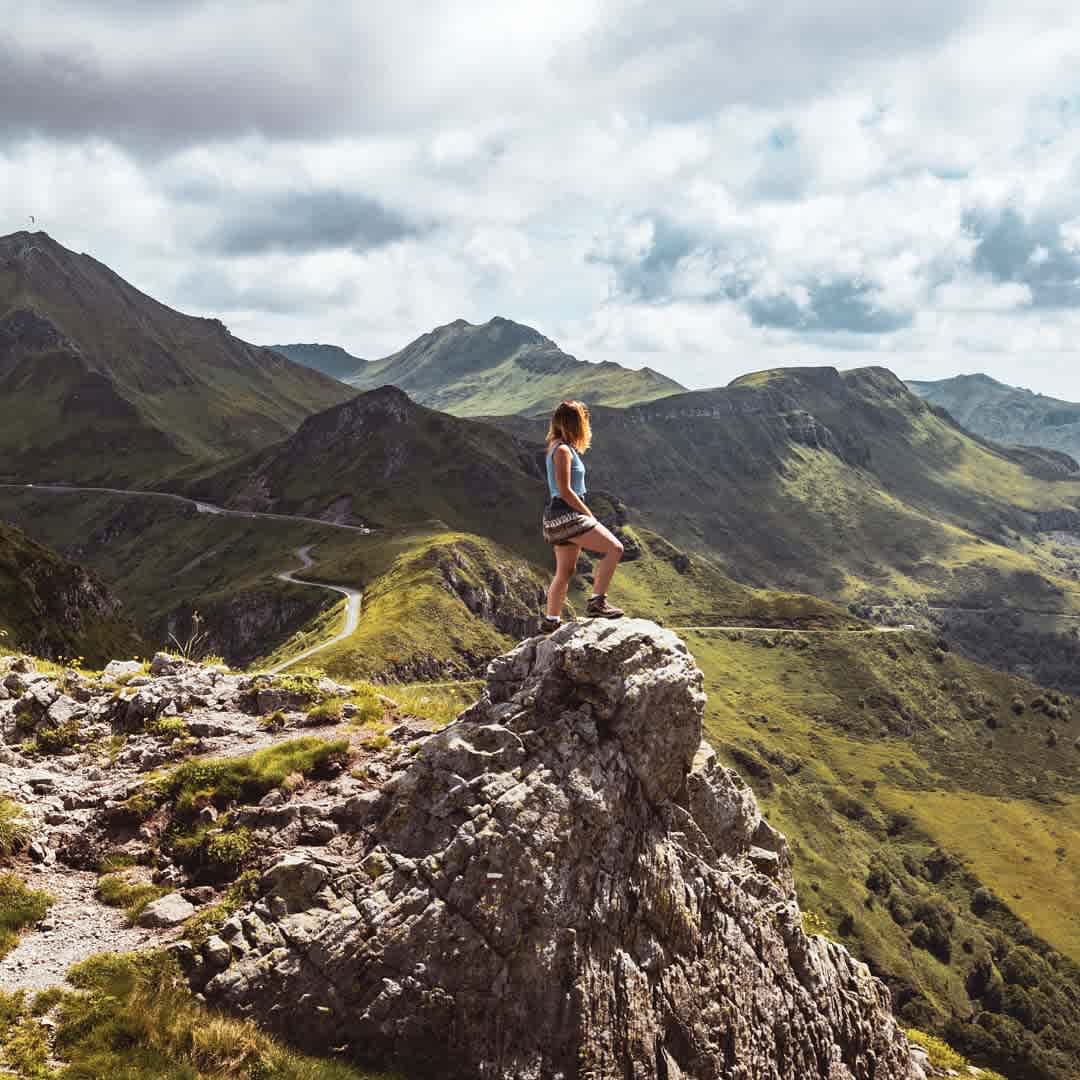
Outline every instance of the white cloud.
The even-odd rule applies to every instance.
[[[738,0],[484,2],[342,5],[323,0],[244,3],[36,0],[0,34],[0,232],[23,227],[32,213],[63,244],[94,254],[148,292],[189,311],[217,315],[249,340],[332,340],[365,357],[390,352],[437,323],[501,314],[531,323],[583,358],[651,365],[694,385],[720,384],[750,369],[791,364],[885,363],[904,375],[926,378],[974,369],[1080,399],[1080,374],[1067,363],[1080,321],[1080,85],[1073,62],[1080,45],[1080,14],[1062,2],[909,0],[905,5],[799,0],[771,8]]]

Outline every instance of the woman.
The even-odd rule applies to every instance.
[[[546,633],[558,628],[570,581],[581,549],[599,553],[603,556],[595,571],[594,590],[585,612],[590,617],[619,618],[625,613],[607,602],[606,592],[624,550],[622,543],[594,517],[583,499],[586,493],[585,468],[581,456],[591,444],[591,428],[589,410],[583,403],[571,400],[562,402],[553,413],[547,435],[547,476],[550,501],[545,509],[543,527],[545,540],[553,546],[556,563],[555,575],[547,594],[547,606],[542,628]]]

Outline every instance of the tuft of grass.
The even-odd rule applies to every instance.
[[[483,680],[463,680],[459,682],[442,683],[435,685],[420,683],[389,685],[384,688],[384,693],[398,708],[401,713],[429,720],[440,729],[455,720],[460,713],[478,700],[484,687]]]
[[[52,897],[46,892],[30,889],[16,874],[9,872],[0,875],[0,959],[14,948],[21,930],[40,921],[44,916],[53,902]]]
[[[337,698],[323,702],[310,709],[307,713],[306,722],[307,726],[327,726],[339,724],[342,720],[342,712],[343,702]]]
[[[969,1074],[979,1080],[1006,1080],[998,1073],[973,1066],[965,1057],[954,1050],[942,1039],[914,1028],[909,1028],[905,1033],[910,1041],[926,1050],[931,1064],[937,1069]]]
[[[378,733],[370,736],[362,740],[361,744],[364,749],[373,752],[380,752],[387,749],[392,745],[392,741],[389,736],[384,733]]]
[[[29,842],[31,833],[30,825],[21,806],[10,799],[2,798],[0,802],[0,856],[7,857],[26,846]]]
[[[283,711],[279,710],[271,714],[261,717],[259,722],[262,727],[271,732],[277,732],[283,730],[287,723],[287,717]]]
[[[384,699],[376,688],[370,683],[360,683],[353,686],[353,692],[346,701],[353,706],[355,711],[350,721],[357,726],[361,726],[381,720],[385,712]]]
[[[129,923],[134,924],[145,908],[152,902],[169,893],[170,889],[144,881],[134,881],[123,871],[105,873],[100,877],[95,891],[99,900],[109,906],[123,908]]]
[[[189,813],[203,805],[212,804],[222,809],[236,801],[256,802],[273,789],[281,785],[290,774],[299,773],[305,776],[316,774],[333,764],[346,764],[349,753],[348,740],[327,741],[314,737],[304,737],[264,748],[248,757],[187,761],[158,781],[156,790],[175,802],[178,813]]]
[[[55,1011],[55,1053],[64,1063],[64,1080],[100,1080],[103,1076],[130,1080],[198,1080],[202,1078],[248,1077],[263,1080],[391,1080],[388,1076],[357,1070],[342,1062],[316,1059],[292,1052],[261,1031],[253,1022],[225,1017],[195,1002],[173,960],[163,953],[128,956],[107,954],[86,960],[69,971],[69,981],[78,989],[64,994]]]
[[[10,994],[0,991],[0,1075],[8,1076],[13,1074],[22,1080],[52,1080],[56,1074],[49,1066],[49,1044],[45,1027],[35,1019],[35,1015],[28,1005],[25,991]]]
[[[259,876],[256,870],[246,870],[232,884],[221,899],[201,909],[186,923],[185,936],[196,945],[203,945],[221,926],[230,917],[256,894]]]
[[[167,740],[186,737],[188,733],[187,724],[181,716],[163,716],[145,726],[147,732]]]

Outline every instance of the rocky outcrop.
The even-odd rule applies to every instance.
[[[422,742],[411,764],[382,786],[344,802],[335,815],[354,840],[351,848],[319,853],[290,851],[262,875],[259,896],[198,953],[180,950],[191,978],[210,1001],[258,1018],[299,1044],[314,1049],[337,1047],[420,1074],[449,1078],[696,1078],[894,1080],[922,1075],[889,1012],[886,989],[839,945],[804,933],[784,840],[761,816],[750,789],[702,743],[703,677],[679,639],[649,622],[571,624],[548,639],[532,639],[490,664],[484,697],[448,728]]]
[[[458,596],[472,614],[483,619],[504,633],[519,639],[535,632],[537,620],[536,612],[542,609],[544,602],[544,586],[529,566],[518,562],[496,563],[484,545],[468,540],[434,548],[431,555],[446,588]]]
[[[1064,508],[1054,510],[1037,512],[1036,517],[1036,532],[1066,532],[1080,535],[1080,511]]]
[[[118,600],[93,573],[30,539],[23,531],[0,522],[0,628],[11,633],[5,644],[31,650],[37,655],[52,659],[79,656],[91,664],[102,663],[116,655],[131,655],[143,649],[142,641]]]

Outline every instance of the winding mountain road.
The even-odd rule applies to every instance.
[[[276,674],[346,639],[354,633],[358,625],[362,602],[362,592],[348,587],[298,579],[294,576],[297,571],[310,569],[315,564],[311,556],[313,545],[308,545],[294,551],[301,565],[293,570],[281,572],[275,575],[277,579],[288,583],[325,589],[345,596],[347,601],[344,621],[341,631],[335,636],[268,670],[269,674]]]
[[[127,496],[152,497],[194,506],[198,512],[233,518],[259,520],[259,519],[308,523],[365,534],[369,534],[373,531],[370,527],[336,522],[308,516],[237,510],[223,507],[200,500],[171,493],[149,490],[125,489],[57,484],[11,483],[0,483],[0,489],[32,490],[36,493],[54,493],[58,494],[91,493]]]
[[[54,484],[12,483],[0,483],[0,489],[31,490],[35,493],[66,494],[90,493],[130,497],[151,497],[194,506],[198,512],[231,518],[309,523],[368,535],[374,531],[369,527],[329,521],[314,517],[230,509],[195,499],[170,493],[144,490]],[[270,674],[276,674],[338,643],[351,635],[357,629],[362,603],[362,591],[352,588],[295,578],[297,572],[309,569],[316,564],[311,555],[314,545],[308,545],[293,552],[301,563],[298,567],[277,573],[275,577],[283,582],[328,590],[344,596],[347,602],[343,627],[337,635],[270,669]]]

